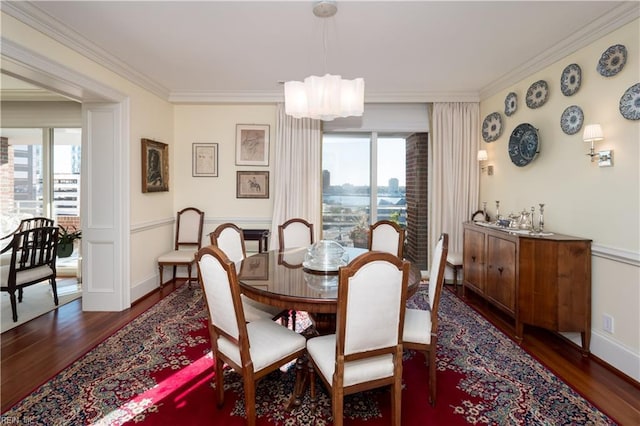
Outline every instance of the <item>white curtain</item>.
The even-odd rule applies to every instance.
[[[477,157],[479,146],[479,103],[433,103],[430,163],[429,172],[429,190],[431,195],[429,206],[429,247],[434,247],[441,233],[445,232],[449,234],[449,252],[462,252],[463,222],[470,220],[472,213],[478,210],[479,188],[479,168]]]
[[[284,104],[279,103],[277,107],[276,132],[275,131],[276,147],[274,174],[274,209],[271,230],[270,249],[277,249],[279,245],[278,238],[278,226],[287,220],[296,217],[302,218],[314,224],[314,238],[316,242],[321,232],[322,181],[321,165],[322,139],[322,121],[304,118],[296,119],[285,114]]]

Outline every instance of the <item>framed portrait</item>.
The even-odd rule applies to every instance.
[[[237,198],[269,198],[269,172],[255,171],[237,171]]]
[[[192,143],[192,177],[218,177],[218,143]]]
[[[240,279],[249,280],[268,280],[269,276],[269,257],[268,253],[262,253],[260,254],[256,254],[248,257],[243,261],[239,275]]]
[[[167,144],[148,139],[141,139],[142,154],[141,159],[142,181],[142,193],[169,191],[169,161],[168,157],[169,153]]]
[[[269,158],[269,125],[258,125],[236,124],[236,165],[259,166],[268,166]]]

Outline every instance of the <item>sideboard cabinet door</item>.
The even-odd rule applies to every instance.
[[[464,282],[463,289],[463,294],[466,286],[470,286],[475,291],[480,294],[484,294],[485,254],[485,233],[476,231],[471,229],[464,229],[463,252],[463,278]]]
[[[489,235],[487,242],[487,276],[485,286],[485,293],[486,297],[511,315],[515,315],[516,301],[516,242]]]

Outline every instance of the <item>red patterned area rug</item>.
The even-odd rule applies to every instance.
[[[225,371],[225,403],[222,409],[216,409],[214,390],[212,360],[206,324],[206,314],[199,289],[182,286],[2,415],[0,422],[17,424],[72,425],[94,424],[99,425],[245,425],[242,379],[232,371]],[[521,424],[575,424],[610,425],[612,421],[450,292],[444,291],[441,303],[438,357],[438,400],[435,408],[430,406],[427,395],[427,368],[422,354],[406,351],[403,376],[402,425]],[[271,373],[259,383],[257,393],[258,425],[331,425],[330,398],[320,385],[317,411],[311,412],[308,391],[299,407],[290,412],[284,410],[293,389],[294,367]],[[349,396],[345,400],[345,425],[389,425],[390,403],[388,391],[383,389]],[[410,307],[425,308],[427,295],[426,286],[407,302]]]

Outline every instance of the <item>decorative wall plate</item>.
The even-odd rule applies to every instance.
[[[626,63],[627,55],[627,48],[623,45],[618,44],[610,47],[602,54],[597,66],[597,70],[602,76],[609,77],[616,75],[622,70]]]
[[[506,97],[504,102],[505,106],[505,112],[506,116],[510,116],[514,114],[516,112],[517,108],[517,94],[514,92],[510,92]]]
[[[560,122],[561,128],[565,134],[572,135],[580,131],[584,121],[584,115],[582,110],[579,106],[573,105],[566,108],[562,114]]]
[[[482,135],[485,142],[492,142],[496,140],[501,136],[503,128],[501,115],[497,112],[493,112],[486,117],[483,122],[482,129]]]
[[[548,86],[545,80],[539,80],[531,85],[528,90],[526,96],[526,104],[529,108],[533,109],[538,108],[544,105],[548,98]]]
[[[571,96],[576,93],[579,89],[581,85],[581,69],[579,65],[575,64],[569,64],[564,70],[561,77],[561,89],[562,93],[566,96]]]
[[[533,160],[538,152],[538,146],[539,142],[537,129],[528,123],[522,123],[514,129],[509,140],[508,149],[511,160],[516,166],[521,167],[525,166]]]
[[[627,89],[621,98],[619,104],[619,109],[622,116],[627,119],[632,120],[640,120],[640,83],[637,83]]]

